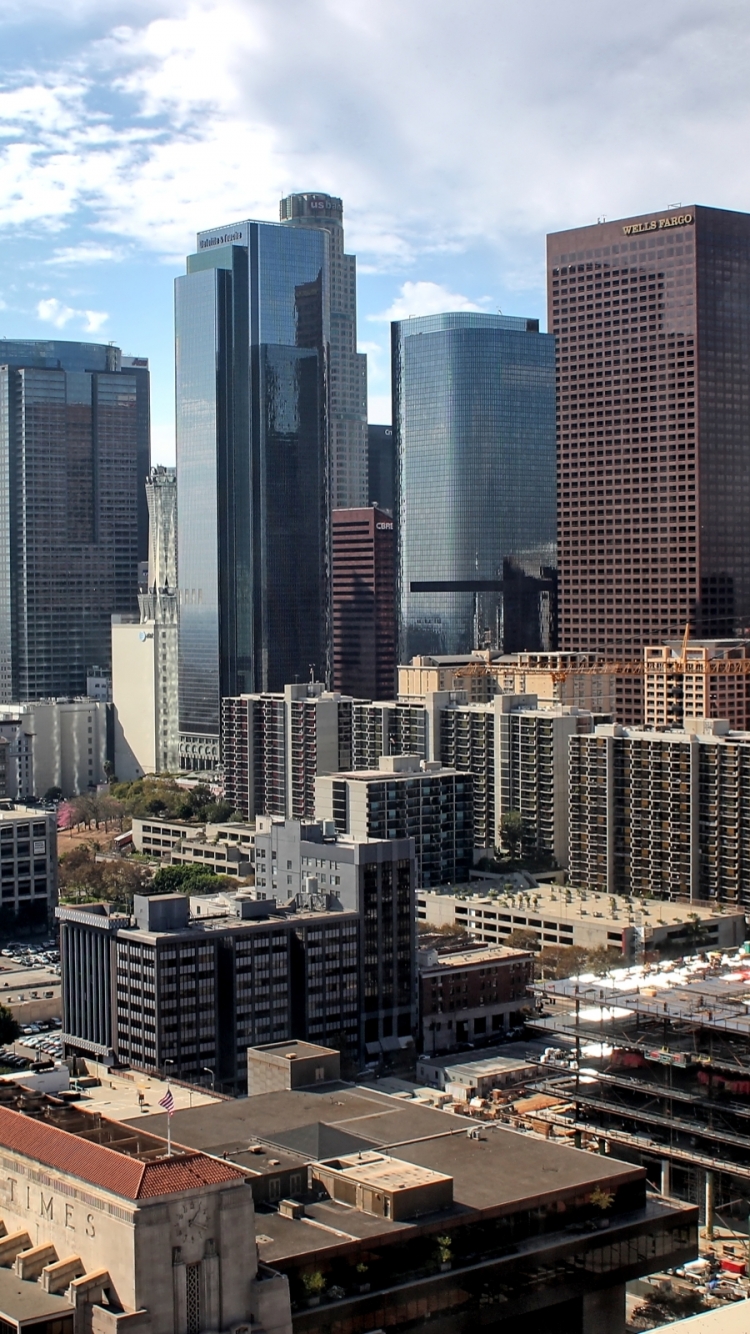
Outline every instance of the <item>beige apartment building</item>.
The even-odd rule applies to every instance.
[[[418,656],[398,668],[398,697],[401,702],[419,702],[430,692],[463,690],[469,703],[486,703],[498,694],[534,694],[542,704],[552,703],[573,706],[599,713],[614,714],[614,679],[611,673],[600,670],[600,660],[593,653],[525,652],[503,655],[486,650],[459,656]]]
[[[750,901],[750,732],[732,732],[726,720],[686,719],[685,729],[657,732],[611,725],[600,725],[591,736],[576,736],[570,740],[570,850],[569,869],[571,882],[592,890],[689,900],[692,905],[714,901],[745,907]]]
[[[750,728],[750,641],[731,639],[691,641],[684,645],[677,639],[658,646],[647,646],[644,650],[644,725],[657,730],[683,726],[687,718],[727,719],[732,729],[743,731]]]

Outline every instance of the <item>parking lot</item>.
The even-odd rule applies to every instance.
[[[0,949],[0,1001],[9,1008],[22,1027],[48,1020],[61,1019],[61,990],[59,954],[53,941],[47,941],[40,944],[12,943]]]

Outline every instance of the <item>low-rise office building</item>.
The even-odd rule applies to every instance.
[[[624,1334],[625,1281],[688,1260],[697,1253],[697,1207],[646,1195],[644,1169],[486,1123],[481,1126],[406,1098],[390,1096],[373,1088],[324,1082],[176,1112],[172,1120],[174,1140],[199,1152],[221,1155],[247,1172],[255,1202],[259,1258],[289,1278],[296,1334],[382,1329],[403,1332],[430,1321],[464,1334],[483,1325],[516,1329],[522,1320],[539,1333]],[[164,1116],[151,1115],[130,1123],[157,1133],[163,1130]]]
[[[57,831],[55,814],[33,807],[18,805],[6,798],[0,801],[0,913],[6,924],[17,922],[31,927],[44,925],[52,917],[57,900]]]
[[[502,877],[489,877],[441,891],[417,891],[417,921],[439,928],[448,926],[464,928],[472,939],[496,945],[518,931],[535,940],[539,948],[558,945],[618,951],[626,962],[649,956],[670,958],[698,948],[735,949],[745,938],[745,912],[703,903],[673,902],[624,897],[551,883],[539,883],[527,889],[506,890]]]
[[[414,851],[410,840],[356,845],[325,836],[321,827],[269,822],[260,847],[258,887],[243,893],[187,898],[182,894],[135,896],[134,921],[99,904],[59,907],[63,993],[63,1041],[67,1050],[149,1071],[167,1069],[180,1078],[235,1089],[244,1086],[247,1046],[296,1038],[337,1046],[352,1065],[411,1045],[415,1021],[414,935]],[[283,905],[277,905],[275,881],[279,880]]]
[[[258,1263],[252,1194],[244,1170],[215,1156],[173,1145],[171,1154],[164,1139],[139,1126],[136,1133],[121,1123],[23,1087],[19,1084],[4,1084],[0,1101],[0,1128],[4,1165],[0,1259],[0,1320],[5,1331],[71,1334],[84,1330],[97,1334],[174,1334],[200,1330],[292,1334],[288,1280]]]
[[[529,952],[496,945],[485,949],[477,948],[440,952],[435,947],[418,951],[419,1027],[420,1050],[428,1055],[447,1050],[464,1043],[482,1042],[505,1031],[528,1006],[533,975],[533,955]]]
[[[388,839],[414,839],[418,876],[419,885],[445,884],[468,875],[473,863],[473,816],[471,776],[443,766],[437,761],[421,761],[415,756],[384,757],[380,761],[378,770],[344,773],[316,779],[316,812],[318,819],[331,823],[336,830],[357,842]]]
[[[341,1017],[348,1047],[356,1026],[361,1053],[371,1057],[411,1044],[415,1023],[415,910],[416,863],[413,839],[395,837],[371,841],[338,836],[332,823],[259,820],[256,838],[256,892],[294,900],[313,909],[357,913],[361,926],[359,1015],[352,1015],[351,979],[337,987],[326,986],[322,936],[316,941],[320,952],[310,980],[314,988],[305,1002],[316,1009],[337,1004],[341,988],[348,1007]],[[308,1030],[318,1041],[325,1041],[319,1019],[310,1014]],[[312,918],[305,934],[307,940],[315,930]],[[316,960],[313,951],[309,950],[310,968]]]

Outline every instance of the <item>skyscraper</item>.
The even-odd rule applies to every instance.
[[[555,528],[555,433],[554,338],[539,332],[537,320],[462,311],[393,322],[393,425],[396,441],[396,510],[398,553],[399,662],[417,654],[464,654],[475,648],[501,648],[507,652],[555,648],[556,551]]]
[[[331,503],[334,508],[364,507],[368,502],[367,356],[357,353],[356,285],[356,257],[344,253],[343,208],[341,199],[318,193],[297,193],[280,200],[280,219],[287,226],[324,229],[330,238],[330,329],[329,408],[331,458]]]
[[[334,510],[332,518],[333,690],[366,699],[391,699],[395,691],[396,665],[395,579],[395,534],[392,514],[373,505],[367,508]]]
[[[115,346],[58,341],[4,341],[0,350],[0,702],[85,694],[87,669],[95,663],[108,671],[110,660],[110,620],[112,613],[130,613],[136,609],[138,561],[146,556],[148,530],[144,487],[150,456],[148,360],[124,357]]]
[[[368,463],[369,485],[369,503],[395,513],[395,455],[393,430],[391,426],[369,424],[368,429]]]
[[[287,682],[307,679],[311,669],[324,678],[328,669],[330,542],[326,365],[330,340],[329,237],[326,230],[249,221],[200,233],[196,253],[188,257],[187,274],[176,281],[177,470],[179,485],[179,704],[182,766],[209,769],[218,759],[221,697],[282,689]]]
[[[114,616],[112,627],[112,680],[114,708],[115,772],[121,781],[130,781],[148,773],[174,772],[180,768],[178,706],[177,488],[175,469],[159,466],[151,470],[146,487],[149,521],[149,553],[146,591],[138,594],[139,616]]]
[[[679,208],[557,233],[548,238],[549,329],[558,337],[558,459],[561,648],[593,651],[614,659],[637,660],[645,647],[682,635],[687,622],[700,638],[726,638],[750,625],[750,545],[747,540],[747,517],[750,512],[750,394],[746,351],[750,342],[750,215],[702,207]],[[618,715],[625,723],[642,717],[642,678],[630,676],[621,679]]]

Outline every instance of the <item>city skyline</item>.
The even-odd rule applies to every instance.
[[[409,22],[390,0],[371,12],[346,14],[321,0],[283,12],[263,0],[138,0],[120,28],[104,7],[82,0],[60,12],[46,0],[8,0],[0,17],[0,62],[0,335],[95,337],[148,355],[154,378],[154,460],[174,462],[171,284],[194,232],[220,218],[276,219],[278,198],[293,190],[318,189],[346,198],[348,247],[359,256],[360,348],[370,356],[370,422],[385,423],[388,398],[388,317],[471,308],[544,318],[543,234],[689,199],[739,210],[750,207],[743,151],[749,112],[743,69],[750,18],[728,2],[657,13],[642,0],[622,15],[602,14],[593,30],[581,5],[570,0],[538,25],[532,12],[507,12],[480,0],[459,21],[451,0],[410,6]]]

